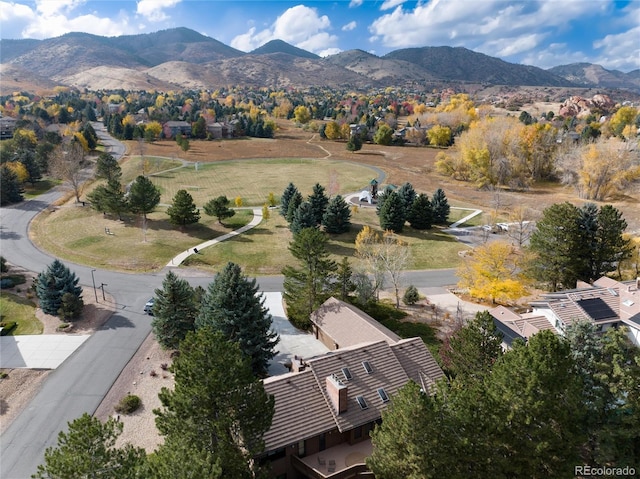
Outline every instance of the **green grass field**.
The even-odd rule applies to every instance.
[[[43,330],[43,325],[35,316],[36,305],[32,302],[20,296],[13,294],[4,292],[0,292],[0,315],[3,321],[15,321],[19,325],[8,335],[42,334]]]
[[[209,163],[200,163],[197,170],[193,163],[182,168],[156,173],[151,173],[150,178],[162,191],[162,203],[170,203],[177,191],[183,188],[189,192],[197,205],[203,205],[211,199],[223,194],[232,200],[237,197],[242,197],[244,205],[257,206],[265,204],[271,191],[277,200],[289,182],[293,182],[305,197],[311,194],[313,185],[319,183],[329,190],[329,184],[333,182],[336,193],[348,193],[360,190],[367,186],[370,180],[378,176],[375,170],[366,166],[335,160],[259,159],[261,160],[239,160]],[[126,163],[127,173],[122,175],[128,178],[131,171],[141,172],[140,160],[133,159]],[[163,164],[168,168],[175,167],[175,162],[169,161]],[[149,164],[155,161],[147,159]]]

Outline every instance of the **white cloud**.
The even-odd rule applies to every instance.
[[[0,20],[3,24],[2,26],[3,30],[10,26],[8,22],[21,21],[28,21],[35,17],[35,13],[31,8],[26,5],[9,2],[0,1]]]
[[[349,4],[349,8],[353,8],[361,6],[363,4],[363,0],[351,0]]]
[[[323,50],[317,53],[321,57],[325,57],[337,54],[341,52],[342,50],[338,48],[328,48],[330,49]]]
[[[169,17],[164,11],[164,9],[173,7],[183,0],[140,0],[137,4],[137,8],[136,13],[143,16],[149,21],[156,22],[167,20]]]
[[[341,29],[343,31],[350,31],[354,30],[357,26],[357,22],[355,21],[351,21],[343,26]]]
[[[393,8],[404,3],[405,3],[406,0],[385,0],[380,8],[381,11],[388,10]]]
[[[231,42],[231,46],[242,51],[250,51],[274,39],[279,39],[314,53],[325,51],[336,47],[338,38],[326,31],[331,27],[329,18],[325,15],[319,16],[316,9],[307,7],[303,5],[298,5],[288,9],[269,27],[259,31],[255,27],[251,27],[246,33],[235,36]]]
[[[46,17],[58,15],[61,12],[68,13],[87,2],[84,0],[36,0],[36,9],[38,13]]]
[[[600,64],[606,68],[627,71],[640,68],[640,43],[638,40],[640,37],[640,26],[636,26],[623,33],[608,35],[594,43],[594,48],[603,51],[594,62]]]

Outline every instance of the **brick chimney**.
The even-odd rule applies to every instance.
[[[331,402],[339,414],[347,411],[347,407],[348,387],[343,383],[333,374],[326,378],[326,385],[327,393]]]

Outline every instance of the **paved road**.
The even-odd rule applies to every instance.
[[[144,303],[161,284],[165,272],[150,274],[130,274],[101,270],[94,270],[90,267],[64,262],[79,277],[87,295],[91,290],[94,278],[98,287],[105,282],[105,289],[114,297],[117,304],[117,312],[63,364],[51,373],[31,402],[0,437],[0,476],[4,479],[27,479],[43,461],[45,448],[56,444],[58,432],[67,428],[67,423],[85,412],[93,414],[117,377],[150,332],[150,319],[143,311]],[[31,201],[0,209],[0,241],[2,254],[9,262],[33,271],[42,271],[54,258],[36,248],[28,238],[28,226],[34,216],[45,208],[63,193],[55,189]],[[457,282],[452,270],[406,272],[405,282],[420,287],[450,285]],[[107,145],[114,156],[124,155],[124,146],[107,135],[103,126],[97,122],[94,127],[103,144]],[[282,291],[282,276],[257,278],[261,291]],[[212,280],[211,276],[178,270],[193,285],[206,287]]]

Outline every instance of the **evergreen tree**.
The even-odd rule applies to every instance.
[[[407,218],[412,228],[419,230],[429,229],[432,225],[433,217],[432,205],[427,195],[421,193],[415,200],[411,207]]]
[[[205,213],[210,216],[216,216],[220,224],[224,224],[222,222],[223,219],[233,217],[236,211],[229,208],[230,200],[225,196],[219,196],[205,204],[203,208]]]
[[[98,137],[91,123],[87,122],[84,126],[82,132],[83,137],[86,139],[89,150],[93,150],[97,147],[98,141]]]
[[[148,477],[154,479],[169,479],[186,478],[195,479],[199,478],[214,479],[223,479],[221,461],[206,451],[198,450],[183,443],[178,437],[177,439],[167,438],[154,452],[147,457],[148,467]]]
[[[475,318],[453,334],[443,346],[441,352],[441,356],[447,370],[455,376],[463,376],[467,379],[476,379],[481,380],[490,373],[493,365],[502,354],[502,335],[497,329],[488,310],[476,314]]]
[[[299,328],[306,329],[310,326],[310,314],[329,297],[333,287],[332,283],[337,267],[334,261],[330,259],[327,249],[328,238],[326,234],[315,228],[306,228],[295,235],[289,246],[290,253],[300,262],[300,268],[295,268],[289,265],[283,268],[284,282],[284,297],[287,307],[287,314],[290,321]]]
[[[125,194],[118,178],[114,178],[108,180],[107,185],[100,185],[87,195],[87,199],[91,202],[91,207],[100,212],[117,215],[119,220],[122,220],[122,214],[128,210],[128,205]]]
[[[289,204],[290,200],[298,190],[293,183],[289,183],[285,189],[282,195],[281,200],[281,205],[280,212],[281,216],[286,217],[288,212]]]
[[[103,152],[98,157],[96,164],[96,168],[95,172],[96,178],[102,178],[108,180],[116,178],[119,182],[120,181],[122,174],[121,168],[116,159],[111,154]]]
[[[296,191],[289,200],[287,213],[285,217],[288,223],[290,223],[293,221],[295,213],[300,205],[303,203],[303,198],[300,192]]]
[[[22,188],[18,178],[15,172],[9,168],[5,163],[0,166],[0,206],[4,206],[9,204],[21,202],[23,199]]]
[[[448,201],[444,192],[442,189],[438,188],[434,193],[431,200],[433,215],[433,222],[436,224],[447,224],[450,211],[450,207]]]
[[[336,285],[338,288],[338,295],[342,301],[347,301],[348,298],[351,292],[355,291],[355,285],[352,279],[353,275],[353,270],[349,261],[348,257],[344,256],[342,260],[337,266],[336,279]]]
[[[229,341],[220,333],[209,327],[205,327],[188,334],[181,346],[181,353],[170,368],[175,377],[175,389],[162,388],[159,397],[163,407],[155,410],[157,427],[169,447],[175,445],[179,450],[186,449],[201,452],[197,457],[203,457],[208,464],[218,464],[222,469],[220,477],[237,478],[262,477],[259,462],[253,459],[264,451],[263,435],[270,427],[274,412],[274,398],[267,395],[261,380],[255,377],[248,360],[241,352],[237,344]]]
[[[402,200],[404,206],[405,214],[406,219],[409,215],[412,207],[416,199],[417,194],[410,182],[406,182],[397,190],[397,194]]]
[[[405,221],[405,209],[403,201],[395,191],[393,191],[386,195],[386,198],[381,208],[379,217],[380,221],[380,225],[383,230],[389,230],[395,233],[399,233],[402,232]]]
[[[82,416],[68,423],[68,432],[59,432],[57,447],[47,447],[44,457],[44,464],[39,465],[36,473],[32,477],[36,479],[67,478],[135,479],[145,479],[146,453],[143,448],[137,448],[127,444],[121,447],[116,447],[116,441],[122,432],[123,423],[111,417],[104,423],[84,412]]]
[[[553,291],[557,291],[561,286],[565,288],[574,288],[582,273],[588,269],[588,256],[584,254],[581,235],[580,214],[579,210],[573,204],[566,202],[561,204],[555,204],[545,209],[541,220],[537,222],[536,227],[531,236],[529,249],[534,254],[528,263],[528,274],[534,279],[544,284],[548,284]]]
[[[29,175],[28,181],[33,185],[42,178],[42,174],[41,169],[39,164],[36,160],[35,152],[31,150],[22,150],[19,157],[19,161],[24,165]]]
[[[352,135],[349,139],[346,145],[346,149],[349,151],[353,152],[361,150],[363,145],[362,140],[359,135]]]
[[[141,214],[146,222],[147,214],[152,212],[156,208],[160,201],[161,195],[159,188],[152,183],[147,177],[140,175],[136,179],[131,185],[128,198],[129,202],[129,207],[132,212],[136,214]]]
[[[320,225],[328,204],[329,200],[325,193],[325,188],[318,183],[313,186],[313,190],[312,194],[308,197],[308,201],[311,206],[312,211],[316,221],[316,225]]]
[[[403,296],[403,302],[407,305],[415,305],[420,299],[420,295],[417,289],[414,285],[410,285],[406,290]]]
[[[595,237],[596,248],[590,252],[593,256],[591,263],[590,279],[594,281],[608,273],[615,271],[620,263],[631,256],[631,242],[630,238],[625,238],[623,235],[627,227],[627,222],[622,216],[621,212],[611,205],[603,205],[598,212],[597,219],[598,226]]]
[[[151,323],[153,332],[159,344],[165,349],[178,349],[180,343],[189,331],[193,331],[198,309],[194,290],[186,280],[177,277],[173,272],[169,270],[162,284],[162,289],[155,289],[155,301],[153,307],[153,319]]]
[[[340,234],[349,231],[351,224],[350,220],[351,216],[351,212],[348,205],[341,195],[337,195],[332,197],[328,204],[322,220],[325,232],[332,234]]]
[[[269,362],[275,355],[275,347],[279,339],[278,335],[272,331],[272,317],[264,306],[265,299],[262,294],[258,294],[258,287],[255,279],[250,279],[243,275],[240,266],[230,262],[216,276],[214,280],[209,286],[196,321],[196,327],[201,328],[209,326],[218,331],[229,341],[236,342],[243,354],[248,357],[254,374],[259,377],[267,376]]]
[[[78,284],[79,280],[74,273],[69,270],[63,263],[56,259],[46,269],[38,275],[36,285],[36,292],[41,308],[46,314],[57,315],[62,305],[64,293],[70,293],[80,299],[82,294],[82,289]]]
[[[69,292],[65,292],[62,296],[61,301],[61,305],[57,312],[60,319],[64,321],[72,321],[79,318],[81,315],[84,307],[84,303],[81,297]]]
[[[198,222],[200,218],[199,210],[197,209],[192,197],[185,189],[178,190],[173,200],[173,204],[166,211],[170,218],[170,222],[175,225],[184,226]]]
[[[291,222],[289,226],[291,231],[295,234],[306,228],[317,228],[316,218],[311,204],[307,202],[304,202],[299,205],[294,214]],[[290,201],[290,205],[294,204]]]
[[[206,120],[203,116],[199,116],[195,123],[193,124],[192,129],[192,135],[194,138],[205,139],[207,136]]]

